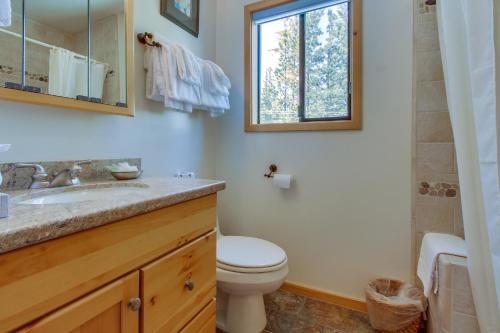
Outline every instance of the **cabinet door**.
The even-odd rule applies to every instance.
[[[142,319],[143,333],[178,332],[216,297],[216,234],[213,232],[164,257],[141,269],[141,297],[144,302],[142,310]]]
[[[37,321],[18,331],[20,333],[139,333],[139,311],[138,307],[129,306],[129,301],[135,301],[134,305],[141,304],[137,302],[139,295],[139,273],[135,272],[107,286],[102,288],[83,298]]]
[[[215,298],[187,325],[179,333],[214,333],[216,330],[216,303]]]

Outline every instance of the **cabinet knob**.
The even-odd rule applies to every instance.
[[[138,311],[141,307],[142,303],[140,298],[133,298],[128,301],[128,308],[133,311]]]
[[[190,291],[192,291],[194,288],[194,283],[190,280],[189,280],[185,282],[185,288],[189,290]]]

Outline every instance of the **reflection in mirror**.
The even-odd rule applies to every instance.
[[[125,21],[124,0],[90,0],[90,9],[91,49],[92,69],[90,73],[90,83],[91,97],[101,98],[103,103],[113,105],[119,103],[126,104],[127,100],[126,91],[127,91],[126,76],[126,52]]]
[[[74,98],[78,96],[88,96],[88,68],[87,64],[88,46],[88,7],[87,0],[73,0],[69,1],[51,0],[25,0],[26,33],[25,56],[26,75],[25,84],[33,88],[28,90],[59,96]]]
[[[22,0],[12,0],[11,4],[12,8],[10,22],[7,20],[0,25],[0,87],[21,88],[22,78]]]

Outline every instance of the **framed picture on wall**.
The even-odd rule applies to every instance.
[[[173,22],[196,37],[198,37],[199,31],[199,0],[161,0],[161,15],[165,17]]]

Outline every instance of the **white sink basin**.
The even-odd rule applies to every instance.
[[[56,204],[73,203],[89,201],[98,201],[110,199],[119,196],[126,196],[139,193],[144,190],[144,187],[109,187],[107,188],[96,188],[84,189],[73,191],[54,193],[41,194],[40,196],[21,201],[17,204],[26,205],[39,205]]]

